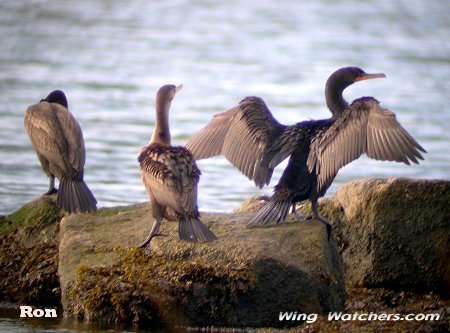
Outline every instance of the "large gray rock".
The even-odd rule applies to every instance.
[[[324,205],[328,211],[334,211],[335,218],[340,221],[335,225],[334,232],[341,245],[342,251],[342,259],[345,265],[347,284],[354,286],[381,287],[426,290],[435,290],[446,293],[450,293],[450,182],[442,180],[415,180],[399,178],[395,179],[367,179],[350,182],[340,187],[335,196]]]
[[[280,326],[279,311],[293,311],[308,313],[324,313],[342,310],[345,298],[342,272],[338,250],[334,242],[328,242],[325,228],[317,221],[308,221],[304,223],[289,223],[275,227],[247,229],[243,223],[251,213],[214,214],[204,213],[201,218],[215,233],[220,240],[207,244],[193,244],[178,240],[177,223],[164,221],[160,230],[163,235],[152,240],[150,252],[132,248],[145,238],[151,226],[151,217],[148,205],[137,205],[118,209],[103,209],[95,213],[69,216],[62,219],[59,264],[63,307],[66,316],[101,321],[165,322],[190,325],[257,326]],[[297,321],[286,325],[299,325]]]

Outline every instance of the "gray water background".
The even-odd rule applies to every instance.
[[[327,195],[331,195],[343,182],[366,177],[450,178],[450,110],[448,105],[450,93],[450,3],[446,1],[324,1],[216,1],[104,1],[84,0],[32,1],[0,1],[0,214],[9,213],[47,190],[48,180],[42,171],[23,126],[23,117],[27,106],[38,101],[54,89],[64,89],[69,101],[69,107],[83,128],[87,153],[85,179],[102,207],[147,201],[136,158],[139,150],[150,138],[155,119],[154,102],[156,90],[165,83],[185,84],[173,103],[170,116],[173,144],[182,144],[216,114],[236,105],[244,95],[262,96],[278,120],[286,124],[329,117],[323,95],[325,80],[337,68],[349,65],[359,66],[368,72],[384,72],[388,78],[357,83],[346,90],[345,95],[349,101],[364,95],[374,96],[395,113],[401,123],[428,152],[420,166],[408,166],[398,163],[374,161],[364,157],[341,170]],[[206,211],[230,211],[248,197],[261,192],[222,157],[202,161],[198,163],[203,173],[199,190],[199,208]],[[269,187],[262,192],[270,194],[283,169],[282,164],[276,171]]]
[[[155,119],[154,106],[155,93],[160,86],[168,83],[185,85],[173,102],[170,116],[172,139],[175,144],[183,144],[215,115],[235,105],[246,95],[262,96],[280,123],[291,124],[304,120],[330,117],[323,96],[325,80],[337,68],[350,65],[358,66],[369,72],[384,72],[388,78],[357,83],[346,90],[344,95],[349,101],[365,95],[375,96],[386,107],[396,113],[399,121],[428,152],[420,165],[408,166],[399,163],[374,161],[363,157],[342,169],[326,195],[332,195],[344,182],[367,177],[450,178],[450,2],[446,0],[387,0],[243,1],[175,0],[161,1],[133,0],[129,1],[107,0],[0,0],[0,214],[8,214],[47,190],[48,180],[42,171],[23,126],[23,117],[27,106],[38,101],[54,89],[65,90],[70,109],[82,126],[87,152],[85,179],[102,207],[142,202],[147,200],[136,159],[139,150],[150,138]],[[258,193],[270,194],[283,169],[283,164],[276,169],[270,185],[261,192],[222,157],[198,162],[203,173],[199,188],[199,208],[203,211],[230,211],[247,198]],[[17,332],[30,329],[23,322],[0,318],[0,333],[13,322]]]

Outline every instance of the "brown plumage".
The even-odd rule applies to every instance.
[[[57,193],[57,203],[59,207],[70,213],[79,212],[86,212],[96,210],[96,200],[83,180],[85,159],[85,150],[82,132],[78,122],[68,110],[67,100],[63,91],[57,90],[50,93],[47,97],[36,104],[29,106],[26,111],[24,121],[25,127],[45,173],[49,176],[50,180],[49,190],[44,195]],[[54,183],[55,177],[60,180],[59,189],[55,189]]]
[[[248,97],[242,100],[239,105],[221,114],[216,115],[213,120],[190,139],[186,145],[197,160],[222,154],[236,167],[260,187],[269,183],[274,168],[285,159],[290,156],[288,164],[282,175],[269,202],[247,223],[251,225],[264,225],[284,222],[291,205],[295,212],[295,203],[309,199],[312,203],[313,217],[324,222],[330,235],[331,227],[327,221],[318,214],[317,199],[324,195],[334,179],[339,169],[365,153],[372,159],[418,163],[418,159],[423,159],[419,151],[426,152],[397,121],[394,113],[381,107],[378,101],[371,97],[364,97],[356,100],[350,105],[344,100],[342,93],[345,88],[358,81],[386,76],[382,74],[368,74],[356,67],[345,67],[334,72],[327,81],[325,92],[327,105],[333,115],[329,119],[305,121],[291,126],[285,126],[276,121],[262,99],[257,97]]]
[[[217,239],[215,235],[202,223],[197,205],[197,188],[201,172],[198,168],[192,155],[185,147],[172,147],[171,143],[168,116],[171,103],[176,93],[182,86],[165,85],[158,90],[156,100],[156,122],[152,137],[149,144],[141,150],[138,159],[140,165],[142,180],[149,195],[152,212],[155,222],[147,238],[140,246],[145,248],[157,233],[162,220],[168,210],[172,210],[179,223],[179,237],[184,240],[195,242],[205,242]]]

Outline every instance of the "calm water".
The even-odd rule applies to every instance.
[[[411,167],[395,163],[374,161],[364,158],[342,169],[328,195],[332,194],[340,184],[356,178],[404,176],[419,178],[449,178],[450,156],[450,110],[448,106],[450,91],[450,22],[448,1],[350,1],[259,1],[249,6],[246,1],[127,1],[47,1],[1,1],[0,6],[0,184],[0,213],[9,213],[47,189],[47,178],[43,173],[23,127],[23,117],[26,107],[44,97],[53,89],[62,88],[68,96],[70,109],[83,127],[87,151],[86,180],[102,207],[146,201],[147,197],[141,182],[136,158],[138,150],[149,141],[154,123],[154,95],[159,86],[167,83],[184,84],[185,89],[176,97],[171,110],[171,126],[174,144],[183,144],[215,114],[235,105],[245,95],[257,95],[264,98],[277,118],[284,123],[293,123],[310,118],[324,118],[329,116],[323,97],[324,84],[329,74],[341,66],[357,65],[369,72],[385,72],[388,79],[369,81],[352,86],[345,94],[348,100],[369,94],[381,100],[383,105],[396,112],[400,121],[428,151],[424,164]],[[259,191],[222,157],[199,162],[203,173],[199,193],[200,210],[228,211]],[[279,167],[266,194],[271,192],[283,169]]]
[[[66,333],[75,332],[79,333],[83,332],[108,333],[115,333],[119,332],[124,333],[167,333],[159,329],[140,329],[121,326],[111,327],[104,327],[74,320],[59,318],[34,318],[18,319],[20,315],[20,311],[17,307],[11,308],[10,305],[0,304],[0,333]],[[170,333],[186,333],[189,329],[179,328],[178,327]]]
[[[196,0],[177,1],[57,0],[0,0],[0,214],[10,213],[26,202],[46,191],[48,184],[23,127],[25,107],[38,101],[54,89],[63,89],[68,96],[70,109],[82,126],[87,149],[86,180],[102,207],[147,201],[147,197],[141,182],[136,157],[140,148],[149,141],[154,123],[154,98],[156,90],[165,83],[184,84],[184,88],[171,105],[171,127],[174,143],[182,144],[216,114],[234,106],[245,95],[258,95],[265,99],[277,119],[288,124],[311,118],[329,118],[323,94],[325,80],[338,67],[357,64],[368,72],[385,72],[388,79],[368,81],[354,85],[345,92],[348,101],[363,95],[372,95],[397,114],[399,121],[428,151],[421,166],[411,166],[362,158],[342,170],[326,195],[332,195],[343,182],[365,177],[450,178],[450,106],[450,4],[449,0],[421,1],[408,0],[336,1],[277,1],[261,0],[251,3],[241,0],[222,1]],[[248,197],[261,192],[222,157],[199,162],[203,174],[199,190],[199,208],[210,211],[230,211]],[[283,169],[279,167],[265,193],[271,193]]]

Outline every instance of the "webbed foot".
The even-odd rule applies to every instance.
[[[49,175],[49,187],[48,191],[43,194],[44,196],[49,195],[50,195],[54,194],[58,192],[56,188],[55,187],[55,178],[52,174],[50,177]]]
[[[161,223],[161,220],[156,220],[153,225],[151,230],[145,241],[139,245],[140,248],[144,248],[148,246],[148,245],[155,236],[158,235],[158,231]]]
[[[42,195],[46,196],[52,195],[54,194],[58,192],[59,191],[55,188],[52,188],[50,189]]]

